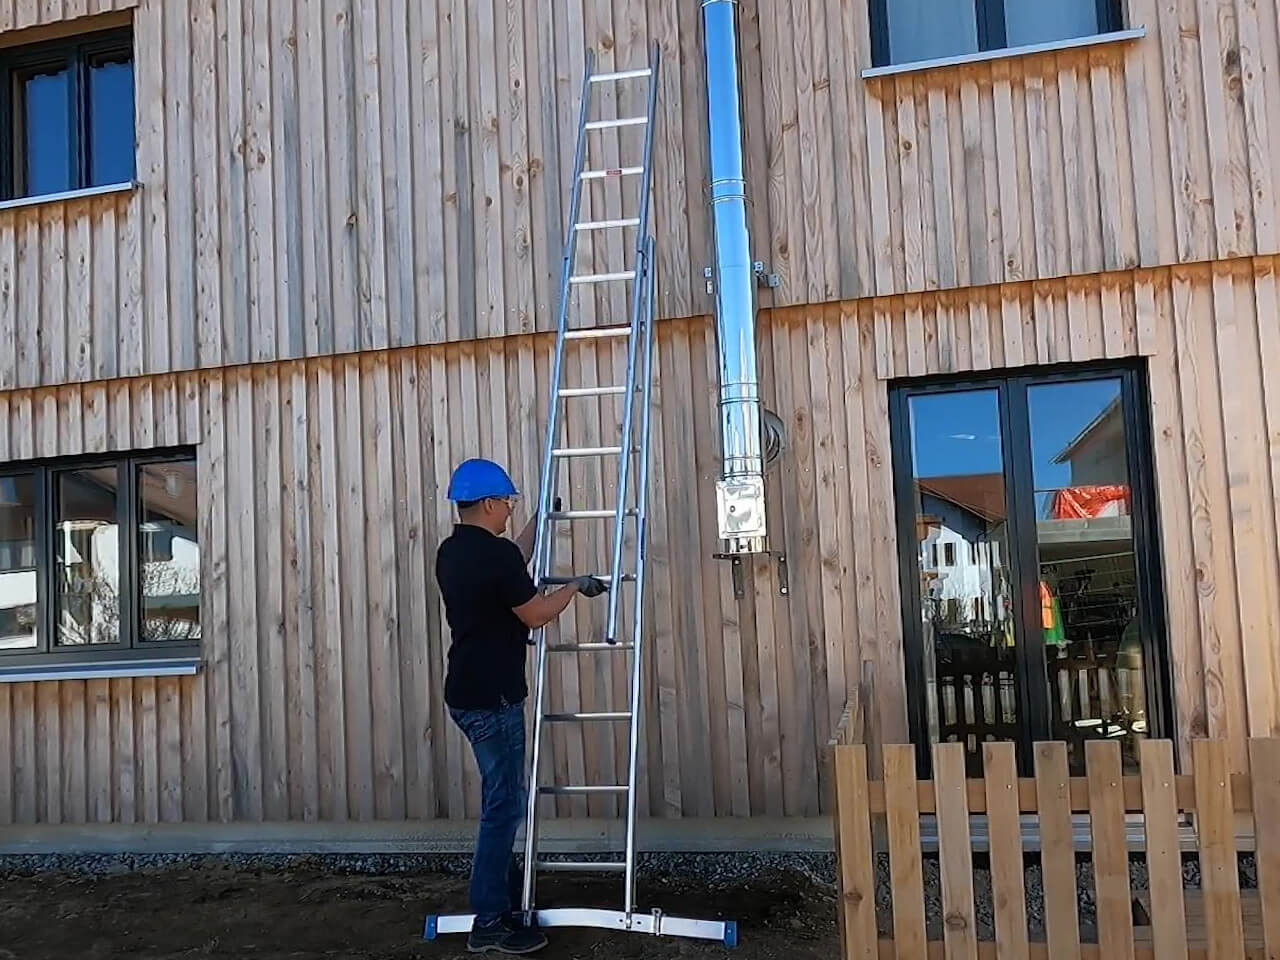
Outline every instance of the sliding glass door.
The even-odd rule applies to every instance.
[[[971,774],[981,772],[981,743],[1001,739],[1016,742],[1025,763],[1035,740],[1055,739],[1067,742],[1073,768],[1082,770],[1084,741],[1095,737],[1119,740],[1126,765],[1136,764],[1137,743],[1166,724],[1162,618],[1150,499],[1150,456],[1141,378],[1130,368],[1091,368],[1071,372],[899,386],[892,393],[892,418],[906,652],[914,737],[925,769],[929,744],[943,740],[966,744]]]

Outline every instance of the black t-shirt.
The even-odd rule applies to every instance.
[[[456,709],[496,709],[504,698],[511,705],[526,698],[525,661],[529,630],[512,610],[532,599],[537,593],[517,544],[475,525],[458,524],[437,551],[436,573],[452,635],[445,685],[445,703]]]

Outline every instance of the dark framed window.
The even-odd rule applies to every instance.
[[[908,63],[1107,33],[1121,28],[1120,0],[920,0],[869,0],[873,60],[875,66]]]
[[[68,660],[113,660],[194,653],[201,639],[197,469],[193,451],[167,450],[136,455],[42,461],[0,466],[0,666],[50,663]]]
[[[891,421],[910,720],[923,776],[929,769],[930,744],[941,741],[964,743],[972,775],[980,775],[983,742],[1000,739],[1017,743],[1021,762],[1030,770],[1032,743],[1041,740],[1065,740],[1073,770],[1083,771],[1084,741],[1098,737],[1120,741],[1125,764],[1136,768],[1138,744],[1148,736],[1166,736],[1171,728],[1166,640],[1152,486],[1149,418],[1145,382],[1140,367],[1123,365],[1031,371],[987,378],[898,383],[891,390]],[[929,563],[937,542],[967,541],[953,569]]]
[[[0,109],[8,147],[0,153],[0,186],[6,199],[47,195],[85,188],[130,182],[135,173],[134,89],[132,32],[126,28],[0,51]]]

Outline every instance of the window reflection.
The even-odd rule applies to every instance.
[[[141,592],[141,638],[146,641],[194,640],[200,637],[199,605],[200,585],[200,562],[197,529],[196,466],[194,460],[142,465],[138,469],[138,487],[140,500],[139,561]]]
[[[134,81],[131,54],[127,51],[94,59],[89,66],[89,187],[130,182],[134,176]]]
[[[969,0],[890,0],[886,8],[892,62],[899,63],[940,58],[978,51],[977,18],[975,4]]]
[[[65,64],[18,75],[15,100],[19,114],[18,130],[23,150],[19,166],[23,174],[20,195],[31,196],[64,191],[71,188],[71,152],[70,143],[71,119],[70,74]]]
[[[34,477],[30,473],[0,478],[0,650],[34,648],[37,644],[37,566],[35,532],[36,503]]]
[[[1052,3],[1041,0],[1005,0],[1005,18],[1006,45],[1012,47],[1089,36],[1099,32],[1098,6],[1094,0],[1058,0]]]
[[[57,615],[57,644],[62,645],[112,644],[120,642],[120,601],[119,594],[120,548],[118,532],[118,469],[114,466],[64,471],[55,475],[55,551],[58,594]]]
[[[1048,691],[1054,738],[1067,741],[1075,769],[1083,767],[1083,742],[1090,738],[1118,739],[1127,765],[1136,766],[1138,742],[1148,734],[1143,644],[1138,607],[1137,572],[1127,460],[1127,440],[1118,378],[1092,381],[1034,386],[1028,390],[1040,569],[1041,622],[1046,650]]]
[[[990,740],[1008,740],[1017,737],[1018,705],[1003,461],[998,394],[993,390],[924,395],[910,398],[910,413],[918,551],[927,720],[930,740],[964,742],[971,773],[981,769],[981,743]]]

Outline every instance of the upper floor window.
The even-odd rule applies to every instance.
[[[0,466],[0,670],[15,663],[118,660],[164,657],[194,650],[200,641],[200,563],[196,459],[190,452],[150,452],[142,455],[50,461]]]
[[[0,97],[9,148],[0,152],[0,185],[4,198],[32,197],[132,181],[135,169],[133,49],[131,30],[112,31],[0,51]]]
[[[876,66],[915,62],[1094,35],[1120,29],[1118,0],[943,0],[870,0],[873,56]]]

